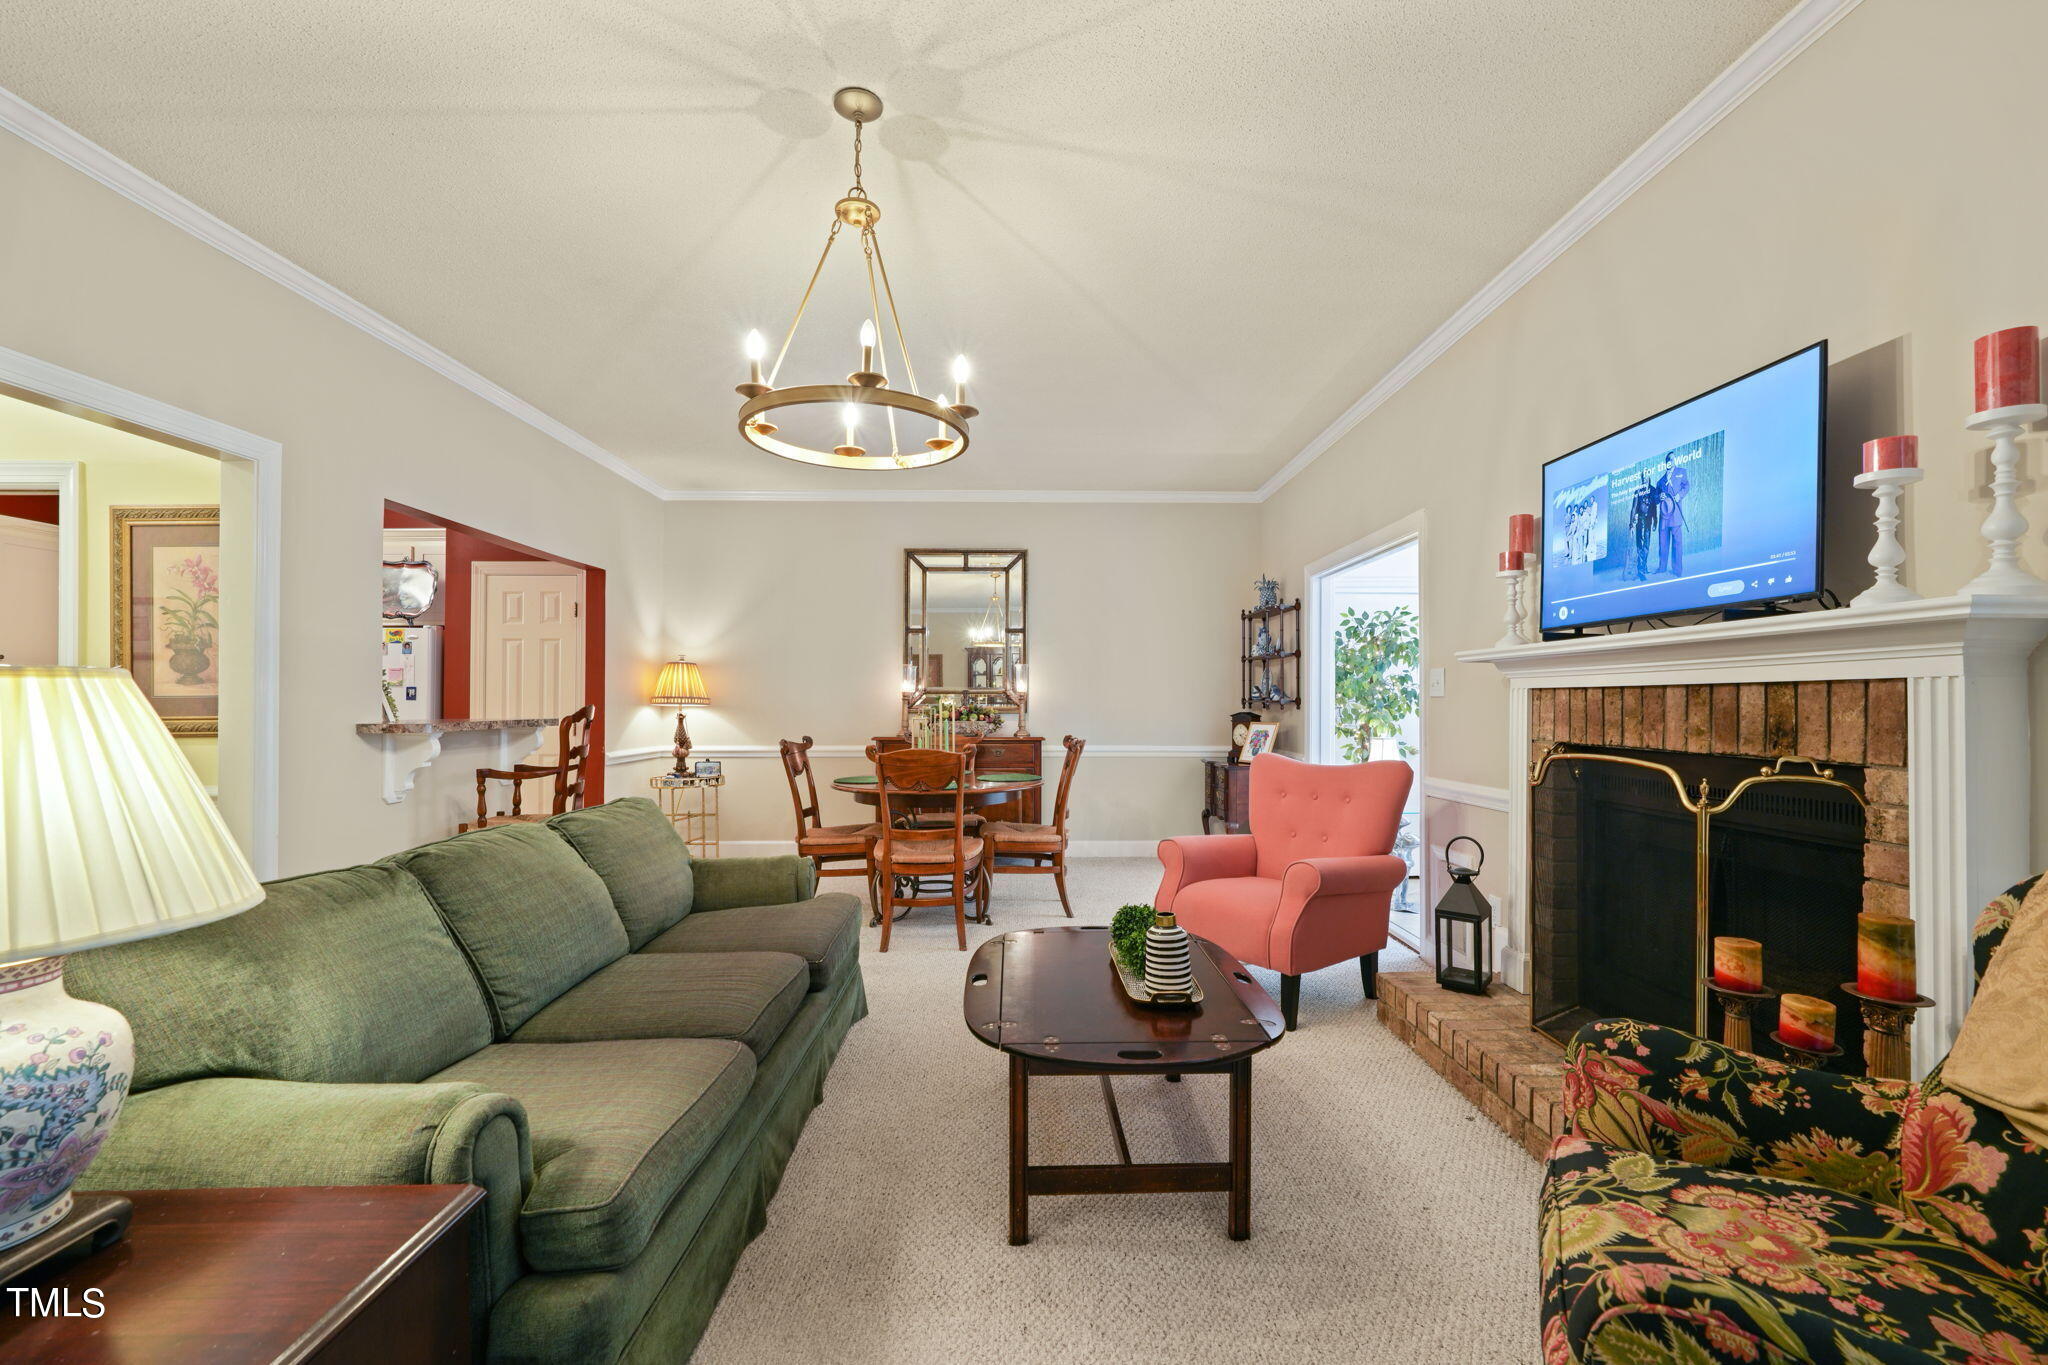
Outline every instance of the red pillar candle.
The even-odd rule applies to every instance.
[[[1729,990],[1757,993],[1762,992],[1761,944],[1756,940],[1737,937],[1715,937],[1712,946],[1712,977],[1715,984]]]
[[[1504,573],[1509,572],[1520,572],[1524,566],[1523,561],[1524,556],[1522,551],[1516,550],[1502,551],[1498,557],[1499,571]]]
[[[1888,470],[1918,468],[1917,435],[1901,435],[1882,438],[1866,442],[1863,446],[1863,472],[1868,473]]]
[[[1781,998],[1778,1033],[1784,1044],[1805,1051],[1823,1053],[1832,1051],[1835,1044],[1836,1008],[1834,1004],[1811,996],[1788,994]]]
[[[1857,925],[1857,989],[1865,995],[1888,999],[1909,1001],[1917,998],[1914,924],[1911,920],[1870,913],[1860,913]]]
[[[2040,400],[2039,334],[2036,327],[2032,325],[2001,330],[1978,338],[1974,345],[1976,410],[1981,412],[2013,406],[2037,404]]]
[[[1532,514],[1513,514],[1508,520],[1508,548],[1510,552],[1526,555],[1536,551],[1536,517]]]

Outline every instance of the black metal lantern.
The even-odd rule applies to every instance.
[[[1470,836],[1456,836],[1445,845],[1446,868],[1453,882],[1435,907],[1436,977],[1439,986],[1466,993],[1484,994],[1493,978],[1492,907],[1473,882],[1485,860],[1483,847]],[[1470,842],[1479,855],[1473,867],[1465,868],[1452,860],[1450,850],[1459,842]]]

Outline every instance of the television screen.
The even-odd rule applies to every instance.
[[[1814,345],[1544,465],[1541,628],[1546,632],[1815,593],[1820,587],[1823,430],[1826,342]]]

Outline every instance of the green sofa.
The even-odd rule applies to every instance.
[[[472,1309],[483,1352],[496,1361],[679,1361],[692,1351],[745,1244],[765,1226],[765,1212],[845,1033],[867,1010],[858,961],[859,902],[846,894],[815,895],[815,866],[797,857],[695,860],[652,802],[633,798],[535,823],[494,826],[357,867],[270,883],[266,900],[245,914],[180,934],[73,955],[66,968],[71,993],[121,1008],[136,1030],[135,1085],[114,1132],[79,1186],[94,1189],[471,1182],[486,1190],[471,1248]]]

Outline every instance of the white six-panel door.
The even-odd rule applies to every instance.
[[[55,525],[0,515],[0,623],[0,659],[13,666],[56,665],[59,661],[59,528]]]
[[[477,561],[472,566],[472,632],[471,716],[481,718],[561,717],[583,705],[584,621],[583,612],[584,574],[579,568],[537,561]],[[551,784],[529,783],[523,795],[524,809],[545,811]],[[545,746],[531,762],[552,763],[557,759],[557,734],[550,729]]]

